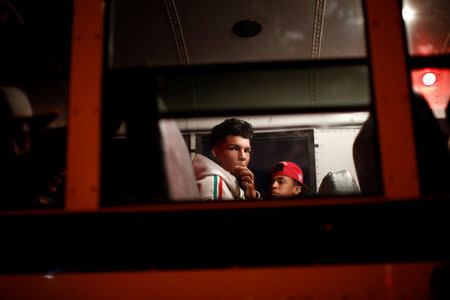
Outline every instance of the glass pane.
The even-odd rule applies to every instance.
[[[402,15],[405,23],[408,43],[409,54],[413,56],[424,56],[450,54],[450,20],[449,16],[450,8],[450,2],[447,0],[431,0],[427,1],[415,0],[403,0]]]
[[[348,66],[276,70],[238,71],[221,72],[217,71],[210,71],[194,73],[188,72],[174,72],[170,75],[161,76],[159,95],[162,104],[159,111],[166,112],[188,113],[210,111],[259,110],[282,109],[286,110],[304,108],[328,108],[360,106],[368,106],[370,102],[369,76],[367,66]]]
[[[323,22],[323,28],[320,51],[320,58],[355,57],[367,57],[365,41],[365,28],[363,11],[360,0],[327,0],[325,8]]]
[[[160,144],[157,120],[157,111],[154,91],[146,77],[142,77],[127,76],[121,77],[116,80],[105,80],[108,88],[104,90],[103,97],[102,134],[102,147],[101,204],[106,206],[121,204],[138,204],[159,202],[165,199],[165,180],[161,162]]]
[[[428,68],[424,69],[411,71],[411,79],[415,95],[413,96],[412,106],[416,146],[421,190],[424,194],[449,193],[450,189],[448,183],[450,180],[449,172],[450,168],[449,155],[450,151],[449,134],[449,118],[450,108],[449,104],[450,96],[450,69],[437,69]]]
[[[253,174],[255,191],[259,200],[277,199],[281,197],[293,198],[332,197],[359,195],[374,195],[382,193],[376,129],[373,117],[367,111],[347,113],[328,113],[250,116],[234,116],[251,124],[254,132],[253,137],[245,136],[236,142],[226,142],[248,152],[248,158],[244,163],[237,157],[219,154],[227,151],[222,148],[221,140],[215,144],[213,154],[210,134],[213,127],[221,123],[230,117],[210,117],[163,119],[159,120],[159,136],[155,142],[147,120],[141,120],[142,127],[134,126],[135,132],[127,126],[125,120],[114,135],[104,142],[104,172],[102,205],[114,205],[144,203],[227,200],[254,200],[251,196],[245,195],[243,177],[235,174],[238,163],[247,167]],[[300,193],[288,194],[273,193],[273,169],[281,161],[288,161],[296,164],[301,170]],[[140,144],[161,145],[162,153],[156,153],[154,147],[139,148],[133,146]],[[139,185],[145,193],[139,193]],[[245,150],[248,145],[251,149]]]
[[[260,0],[243,1],[233,0],[179,0],[173,1],[121,0],[112,2],[110,11],[109,50],[109,64],[112,68],[144,66],[249,62],[260,61],[303,60],[344,57],[366,57],[363,11],[359,0],[347,0],[307,1],[284,0],[280,1]]]
[[[261,116],[239,116],[238,120],[228,121],[231,117],[193,118],[170,120],[162,120],[160,124],[172,122],[177,125],[171,132],[162,130],[163,150],[167,179],[182,173],[185,179],[183,193],[179,193],[180,183],[176,184],[168,180],[168,188],[170,199],[176,202],[198,200],[206,201],[223,200],[248,200],[253,198],[245,193],[239,192],[239,188],[244,191],[246,182],[245,175],[238,175],[237,170],[241,164],[252,172],[254,185],[260,196],[259,200],[286,198],[292,199],[301,198],[332,196],[369,195],[382,193],[379,169],[375,127],[371,127],[368,111],[353,113],[329,113]],[[245,160],[234,154],[244,148],[247,136],[243,134],[237,139],[229,140],[230,136],[218,141],[210,132],[219,132],[216,125],[228,122],[241,122],[240,119],[252,125],[254,136],[248,138],[249,153]],[[177,129],[183,134],[185,146],[173,147]],[[175,153],[185,153],[185,161],[174,159]],[[189,166],[192,160],[193,171],[182,167]],[[189,186],[193,186],[192,193],[187,193]],[[285,165],[279,171],[279,162]],[[302,188],[295,190],[295,183]],[[230,145],[239,149],[226,148]]]
[[[0,209],[18,209],[60,207],[64,207],[64,185],[66,153],[66,137],[68,90],[71,36],[72,1],[46,1],[45,3],[29,1],[2,1],[0,5],[2,46],[0,48],[0,117],[1,127],[0,164],[4,180],[0,183],[3,194]]]

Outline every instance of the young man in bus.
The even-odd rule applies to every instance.
[[[308,191],[309,189],[303,182],[303,173],[300,167],[295,163],[286,161],[282,161],[275,164],[272,170],[271,176],[272,178],[271,193],[271,197],[275,199],[286,198],[294,199],[299,197],[299,196],[304,186]]]
[[[211,151],[215,161],[209,159],[201,154],[197,154],[193,161],[193,165],[197,184],[201,200],[248,200],[260,198],[260,194],[255,190],[254,174],[247,168],[251,155],[251,140],[253,136],[253,128],[248,122],[234,118],[230,118],[215,126],[212,130],[210,135]]]

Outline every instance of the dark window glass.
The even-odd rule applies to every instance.
[[[2,183],[3,199],[0,205],[1,209],[18,209],[60,207],[64,207],[64,192],[66,149],[66,135],[71,36],[72,8],[72,1],[48,1],[44,2],[22,1],[0,1],[0,34],[2,38],[2,45],[0,49],[0,91],[1,149]]]
[[[313,68],[279,69],[261,69],[254,71],[233,71],[219,72],[211,68],[205,71],[191,72],[178,72],[160,77],[160,85],[159,94],[161,102],[160,112],[186,113],[255,110],[278,110],[326,108],[339,108],[357,106],[368,106],[370,102],[370,93],[368,67],[364,65],[357,65],[353,66],[342,66]]]

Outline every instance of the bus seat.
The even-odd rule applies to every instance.
[[[355,139],[353,146],[353,156],[356,172],[359,182],[360,190],[363,195],[371,195],[381,193],[382,189],[382,184],[380,170],[380,162],[378,152],[378,144],[376,132],[376,126],[374,117],[371,113],[368,119],[364,122],[360,131]]]
[[[356,182],[351,173],[347,170],[342,170],[337,172],[329,172],[323,179],[319,188],[318,194],[321,196],[347,195],[356,194],[360,194],[360,191]]]
[[[427,194],[440,193],[449,191],[449,159],[445,137],[441,131],[438,122],[435,118],[430,107],[423,96],[414,91],[411,101],[411,106],[417,157],[417,161],[421,192]],[[369,118],[363,125],[360,132],[356,138],[353,147],[353,156],[362,194],[373,194],[382,192],[381,185],[380,164],[379,156],[377,153],[378,149],[375,118],[373,114],[370,114]]]
[[[171,201],[191,201],[199,198],[198,190],[196,185],[195,176],[189,152],[187,146],[177,125],[174,120],[161,120],[159,126],[162,143],[162,152],[164,160],[164,164],[167,181],[168,196]]]
[[[412,111],[417,157],[420,186],[422,193],[430,194],[450,192],[449,186],[450,178],[449,174],[450,165],[447,147],[447,140],[439,125],[438,121],[434,116],[432,111],[427,101],[421,94],[414,92],[412,99]]]

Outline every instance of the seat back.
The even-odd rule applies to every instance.
[[[343,170],[336,172],[329,172],[323,179],[319,188],[318,195],[322,196],[347,195],[360,194],[360,191],[356,182],[356,181],[348,170]]]
[[[361,130],[355,139],[353,146],[353,157],[355,165],[356,174],[359,182],[361,193],[364,195],[371,195],[381,193],[382,189],[382,184],[380,170],[380,162],[378,152],[378,142],[376,132],[376,125],[374,117],[371,113],[368,119],[363,123]]]
[[[164,164],[167,181],[168,195],[171,201],[190,201],[198,199],[199,195],[195,179],[195,176],[189,152],[187,146],[177,125],[174,120],[161,120],[159,124],[161,139]]]

